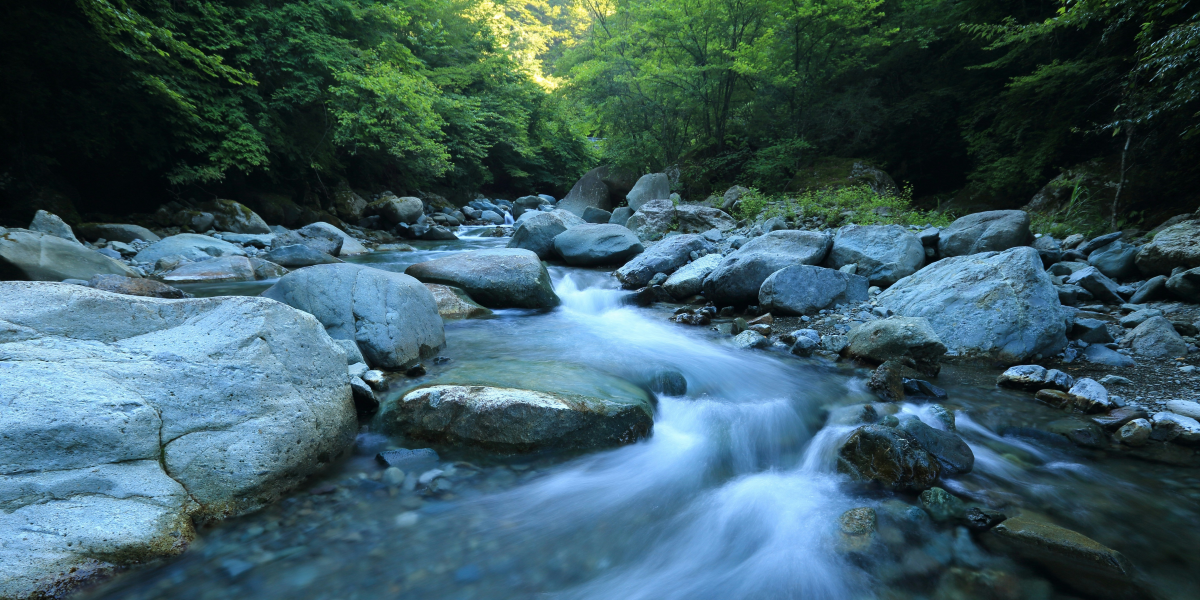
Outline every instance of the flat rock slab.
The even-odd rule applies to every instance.
[[[66,279],[78,279],[87,280],[96,275],[107,274],[136,277],[137,273],[123,263],[88,248],[74,240],[68,240],[54,235],[22,229],[0,229],[0,278],[39,281],[50,281],[59,282]]]
[[[469,294],[472,299],[489,308],[550,308],[558,305],[560,301],[553,289],[548,272],[536,253],[528,250],[511,248],[473,251],[412,265],[404,272],[423,282],[443,284],[461,288]]]
[[[181,265],[162,276],[163,281],[167,283],[197,283],[220,282],[253,281],[257,279],[253,265],[246,256],[223,256]]]
[[[163,239],[142,250],[134,258],[139,263],[155,263],[161,258],[172,256],[178,256],[190,261],[199,261],[214,257],[235,255],[244,256],[245,252],[241,247],[212,237],[196,234],[177,234]]]
[[[1057,579],[1078,590],[1096,598],[1142,598],[1133,583],[1134,568],[1123,555],[1077,532],[1051,524],[1015,516],[996,526],[985,537],[985,543],[989,548],[1041,566],[1046,569]]]

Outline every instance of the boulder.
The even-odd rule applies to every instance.
[[[1121,341],[1122,346],[1130,348],[1135,354],[1149,358],[1168,359],[1187,356],[1188,346],[1176,331],[1171,322],[1160,315],[1146,320],[1126,334]]]
[[[721,306],[734,305],[748,305],[758,302],[759,291],[764,281],[776,271],[793,265],[817,265],[827,256],[831,240],[827,234],[808,231],[786,230],[772,232],[751,240],[724,258],[718,266],[704,281],[703,292],[707,298]]]
[[[722,255],[713,253],[706,255],[676,270],[662,285],[663,289],[675,299],[686,299],[701,293],[703,280],[715,269],[722,259]]]
[[[6,409],[0,413],[0,472],[5,474],[0,490],[0,557],[0,597],[56,597],[89,574],[182,552],[195,535],[192,524],[247,513],[273,501],[350,450],[358,427],[342,352],[312,317],[267,299],[244,297],[168,300],[115,294],[69,284],[0,282],[0,318],[8,332],[0,344],[5,366],[0,388]]]
[[[994,552],[1008,555],[1039,566],[1056,579],[1089,597],[1105,599],[1138,598],[1143,595],[1135,592],[1134,568],[1123,555],[1081,534],[1052,524],[1021,517],[1012,517],[992,528],[984,537],[984,544]]]
[[[119,275],[96,275],[88,281],[88,287],[107,292],[136,296],[170,299],[182,299],[190,296],[183,291],[155,280],[142,278],[132,278]]]
[[[352,264],[312,266],[287,274],[261,295],[313,315],[334,339],[355,341],[369,365],[388,369],[401,369],[437,354],[445,345],[444,327],[433,295],[425,286],[409,276]]]
[[[1032,245],[1038,251],[1044,266],[1048,267],[1062,260],[1063,250],[1060,242],[1051,236],[1047,235],[1042,235],[1035,239]]]
[[[490,310],[473,301],[464,291],[456,287],[426,283],[426,287],[432,294],[436,302],[439,314],[445,320],[465,319],[489,316],[493,314]]]
[[[252,234],[266,234],[271,233],[269,226],[260,216],[239,202],[226,199],[218,199],[204,205],[204,210],[212,214],[214,219],[213,226],[217,230],[235,233]]]
[[[614,209],[608,222],[614,224],[626,226],[630,217],[631,217],[634,211],[628,207],[619,207]]]
[[[521,197],[513,202],[513,215],[514,219],[518,219],[527,212],[537,212],[544,201],[539,197],[535,195]]]
[[[1123,238],[1123,232],[1111,232],[1111,233],[1100,236],[1084,242],[1078,245],[1075,250],[1084,256],[1088,256],[1099,249]]]
[[[1050,277],[1043,269],[1037,251],[1027,247],[1018,247],[1000,253],[991,252],[943,259],[900,281],[877,297],[878,304],[902,316],[925,317],[946,347],[963,355],[990,357],[1009,364],[1017,364],[1038,356],[1049,357],[1061,351],[1066,345],[1066,316]]]
[[[491,210],[483,210],[480,214],[480,220],[489,222],[495,225],[502,225],[506,222],[504,216],[499,212]]]
[[[1189,269],[1200,267],[1200,220],[1192,220],[1182,222],[1159,231],[1151,242],[1141,247],[1136,256],[1136,266],[1146,275],[1170,275],[1175,268],[1182,267]]]
[[[336,189],[333,195],[333,208],[339,218],[350,223],[355,223],[361,219],[368,204],[366,200],[352,190],[346,182],[342,181]]]
[[[342,261],[330,255],[314,249],[307,245],[299,244],[294,244],[278,247],[260,256],[266,260],[290,269],[294,269],[316,265],[341,263]]]
[[[50,235],[74,242],[79,242],[71,227],[55,214],[39,209],[36,213],[28,229],[33,231]]]
[[[1167,411],[1163,411],[1152,414],[1151,420],[1153,426],[1153,431],[1150,439],[1159,439],[1163,441],[1171,441],[1187,445],[1195,445],[1200,443],[1200,422],[1193,418]]]
[[[828,255],[822,264],[832,269],[838,269],[851,264],[857,265],[856,274],[867,278],[871,285],[886,287],[916,272],[924,264],[925,256],[924,248],[918,237],[900,225],[868,226],[849,225],[839,228],[833,238],[832,245]]]
[[[150,243],[157,242],[163,238],[141,226],[130,224],[98,223],[84,223],[79,226],[80,233],[86,239],[93,242],[99,239],[129,243],[139,239]]]
[[[393,195],[387,195],[367,205],[363,213],[365,217],[379,216],[388,228],[401,224],[415,224],[423,214],[424,206],[421,200],[415,197],[397,197]]]
[[[405,272],[425,283],[438,283],[461,288],[476,301],[489,308],[550,308],[558,305],[560,301],[553,289],[548,272],[535,253],[525,249],[491,249],[468,252],[412,265]]]
[[[1194,419],[1200,419],[1200,402],[1183,400],[1172,400],[1165,403],[1168,410],[1177,414]]]
[[[1138,248],[1130,244],[1117,240],[1099,248],[1088,255],[1088,263],[1096,268],[1107,277],[1118,280],[1123,280],[1134,277],[1139,273],[1135,263],[1135,259],[1138,252]]]
[[[1125,302],[1119,293],[1119,286],[1096,268],[1090,266],[1074,272],[1065,282],[1070,285],[1076,285],[1086,290],[1094,296],[1096,300],[1109,304],[1120,304]]]
[[[977,213],[959,218],[939,233],[938,254],[943,257],[951,257],[982,253],[1003,251],[1030,243],[1032,239],[1030,228],[1030,214],[1019,210],[1003,210]]]
[[[583,219],[586,223],[599,224],[608,224],[613,214],[607,211],[592,207],[588,207],[584,210]]]
[[[629,218],[625,225],[636,233],[641,240],[646,241],[658,239],[673,231],[681,234],[694,233],[703,233],[713,229],[723,232],[736,228],[736,221],[726,213],[717,209],[703,206],[683,204],[677,206],[670,201],[661,199],[647,202]]]
[[[1068,335],[1072,339],[1077,339],[1091,344],[1113,343],[1114,339],[1108,329],[1108,324],[1104,321],[1098,319],[1078,318],[1072,322]]]
[[[507,248],[530,250],[543,259],[554,257],[554,238],[571,227],[586,223],[579,217],[566,211],[556,210],[548,213],[541,212],[524,214],[508,243]]]
[[[633,443],[649,434],[654,421],[649,396],[590,396],[498,387],[466,385],[434,385],[409,392],[396,402],[385,415],[384,422],[387,429],[410,438],[465,444],[506,451],[530,451],[559,448],[574,449],[605,447]]]
[[[750,193],[749,189],[743,186],[735,185],[727,190],[722,196],[721,201],[720,208],[727,212],[731,212],[735,210],[742,197]]]
[[[570,228],[556,236],[553,241],[555,251],[568,264],[574,266],[588,266],[621,265],[643,251],[643,246],[636,236],[628,229],[622,226],[605,223],[584,223]]]
[[[763,283],[758,293],[759,306],[773,314],[796,315],[811,314],[837,304],[858,304],[868,300],[869,279],[859,275],[810,265],[797,265],[781,269],[773,273]]]
[[[1164,286],[1168,294],[1182,301],[1194,304],[1200,304],[1200,268],[1194,268],[1186,271],[1179,272],[1167,279]]]
[[[900,429],[881,425],[866,425],[855,430],[838,450],[837,471],[861,482],[874,482],[887,489],[899,491],[921,491],[929,488],[936,482],[940,469],[940,463],[911,436]]]
[[[940,475],[952,475],[969,473],[973,468],[975,458],[969,445],[958,435],[951,431],[944,431],[931,427],[915,417],[911,417],[901,420],[899,429],[910,436],[916,441],[940,463]]]
[[[196,234],[178,234],[161,240],[140,251],[133,259],[139,263],[155,263],[161,258],[169,256],[177,256],[190,261],[199,261],[214,257],[235,255],[244,256],[245,252],[241,247],[212,237]]]
[[[199,283],[253,281],[257,279],[255,271],[248,258],[244,256],[223,256],[195,262],[185,263],[162,275],[162,280],[167,283],[179,284],[186,283]]]
[[[1065,392],[1072,388],[1075,383],[1073,378],[1069,375],[1056,369],[1047,369],[1038,365],[1021,365],[1011,367],[999,376],[996,384],[1001,387],[1020,389],[1033,392],[1045,389],[1053,389]]]
[[[87,280],[96,275],[108,274],[137,277],[137,273],[123,263],[86,247],[74,240],[69,240],[53,235],[29,230],[0,228],[0,279],[14,279],[38,281],[61,281],[67,279],[78,279]]]
[[[668,176],[664,173],[655,173],[642,176],[636,183],[633,188],[626,196],[627,203],[629,208],[636,211],[649,200],[666,199],[670,197],[670,182]]]
[[[296,245],[305,246],[319,253],[331,256],[338,256],[345,242],[344,238],[339,234],[319,228],[314,228],[310,225],[301,230],[287,231],[277,234],[272,242],[272,247],[276,249]]]
[[[1163,316],[1163,311],[1156,309],[1142,309],[1133,312],[1119,319],[1120,325],[1127,328],[1134,328],[1151,318],[1156,317]],[[1084,340],[1090,343],[1092,340]],[[1113,341],[1110,339],[1107,341]]]
[[[332,253],[323,250],[322,251],[335,256],[346,256],[364,254],[369,251],[362,243],[337,227],[325,222],[315,222],[296,231],[305,239],[340,239],[341,243],[336,252]]]
[[[594,207],[603,210],[611,210],[610,191],[609,187],[604,180],[609,173],[610,167],[602,166],[591,170],[577,181],[567,195],[558,204],[558,208],[582,217],[584,210],[588,207]]]
[[[625,289],[639,289],[646,286],[657,273],[671,274],[687,263],[692,253],[702,251],[707,252],[713,249],[712,244],[702,236],[694,234],[685,234],[671,237],[649,246],[649,248],[628,262],[614,273]]]
[[[1115,367],[1130,367],[1135,366],[1136,362],[1132,359],[1125,355],[1098,344],[1094,344],[1084,348],[1082,355],[1084,359],[1090,362]]]

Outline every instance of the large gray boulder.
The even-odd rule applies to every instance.
[[[925,256],[924,248],[919,238],[900,225],[868,226],[849,225],[838,229],[833,238],[831,249],[823,265],[836,270],[850,264],[857,264],[856,273],[867,278],[871,285],[886,287],[905,277],[914,273],[924,264]]]
[[[1132,349],[1135,354],[1149,358],[1170,359],[1187,356],[1188,346],[1174,328],[1170,321],[1161,316],[1155,316],[1146,320],[1126,334],[1121,341],[1121,345]]]
[[[79,242],[71,227],[55,214],[42,210],[38,210],[35,215],[28,229],[34,231],[58,237],[73,242]]]
[[[276,499],[350,449],[358,427],[346,371],[345,355],[313,317],[268,299],[245,297],[169,300],[114,294],[71,284],[3,282],[0,289],[0,354],[4,357],[0,390],[5,408],[0,417],[0,598],[54,597],[88,575],[181,552],[195,536],[192,525],[252,511]]]
[[[233,255],[244,256],[245,252],[241,247],[212,237],[196,234],[179,234],[162,239],[139,252],[134,258],[137,262],[154,264],[161,258],[169,256],[178,256],[187,260],[194,261],[205,260],[212,257],[227,256]]]
[[[634,211],[631,208],[627,207],[618,207],[613,210],[609,220],[609,223],[626,226],[630,217],[631,217]]]
[[[77,241],[64,239],[55,235],[23,229],[0,229],[0,279],[11,279],[41,281],[61,281],[67,279],[78,279],[87,280],[96,275],[109,274],[133,277],[139,276],[132,269],[120,262],[84,246]]]
[[[672,231],[683,234],[692,233],[703,233],[713,229],[723,232],[736,228],[736,221],[726,213],[718,209],[704,206],[684,204],[676,206],[669,200],[658,199],[645,202],[627,221],[625,225],[636,233],[641,240],[646,241],[659,239]]]
[[[185,263],[162,275],[162,281],[171,284],[252,281],[257,279],[255,270],[249,259],[243,256],[226,256],[210,258],[202,261]]]
[[[706,255],[676,270],[662,285],[663,289],[675,299],[685,299],[699,294],[702,290],[703,281],[719,264],[722,259],[722,255],[714,253]]]
[[[898,428],[879,425],[866,425],[855,430],[838,450],[837,471],[863,483],[874,483],[891,490],[906,491],[920,491],[930,488],[936,481],[941,469],[939,462],[910,435]]]
[[[311,239],[322,238],[336,238],[341,240],[341,244],[335,256],[347,256],[365,254],[369,250],[355,238],[333,225],[323,222],[314,222],[296,231],[303,237]]]
[[[1136,265],[1146,275],[1170,275],[1177,266],[1189,269],[1200,267],[1200,220],[1188,220],[1159,231],[1151,242],[1141,247],[1136,257]]]
[[[554,238],[571,227],[584,224],[583,219],[569,212],[561,210],[555,210],[550,212],[537,212],[523,214],[514,231],[507,245],[508,248],[529,250],[537,254],[539,258],[546,259],[554,257]]]
[[[314,315],[333,339],[354,340],[370,366],[388,369],[400,369],[437,354],[445,345],[444,327],[435,298],[425,286],[410,276],[352,264],[311,266],[285,275],[262,295]]]
[[[1096,268],[1107,277],[1118,280],[1123,280],[1134,277],[1139,273],[1135,263],[1138,248],[1130,244],[1118,240],[1110,243],[1094,251],[1088,255],[1088,263]]]
[[[1164,286],[1167,292],[1172,296],[1182,301],[1194,304],[1200,304],[1200,267],[1176,273],[1166,280]]]
[[[797,265],[784,268],[770,275],[760,287],[758,298],[760,307],[774,314],[793,315],[811,314],[837,304],[858,304],[868,300],[868,278],[827,268],[808,265]]]
[[[611,210],[612,206],[609,186],[604,182],[610,168],[604,165],[591,170],[577,181],[567,195],[558,204],[558,208],[582,217],[584,210],[588,207],[594,207],[603,210]]]
[[[352,223],[359,221],[363,217],[363,213],[368,203],[365,199],[351,189],[347,182],[343,180],[335,190],[333,194],[333,208],[339,218]]]
[[[245,234],[270,234],[271,230],[265,221],[256,213],[244,205],[235,201],[226,199],[218,199],[206,204],[204,209],[213,215],[214,219],[213,227],[220,231]]]
[[[404,272],[425,283],[437,283],[461,288],[476,301],[489,308],[550,308],[558,305],[560,301],[553,289],[548,272],[542,262],[534,252],[522,249],[490,249],[464,253],[412,265]]]
[[[1000,253],[990,252],[943,259],[896,283],[877,298],[880,305],[904,316],[926,318],[947,348],[963,355],[994,358],[1008,364],[1024,363],[1033,358],[1055,356],[1066,344],[1066,316],[1048,274],[1044,271],[1037,251],[1029,247],[1018,247]]]
[[[605,223],[587,223],[569,228],[554,238],[555,251],[567,264],[575,266],[621,265],[644,250],[640,241],[631,231],[623,226]]]
[[[685,234],[670,237],[652,245],[646,250],[617,270],[615,275],[625,289],[638,289],[646,286],[657,273],[670,274],[687,263],[692,252],[709,251],[713,249],[712,244],[701,235]]]
[[[161,237],[145,228],[134,224],[99,223],[84,223],[79,226],[80,233],[86,239],[93,242],[99,239],[129,243],[139,239],[143,241],[151,243],[159,241]]]
[[[706,297],[720,306],[753,304],[758,302],[759,291],[763,283],[772,273],[790,266],[819,264],[827,255],[832,240],[827,234],[809,231],[780,230],[752,239],[734,252],[726,256],[719,265],[704,281],[703,292]]]
[[[909,358],[919,364],[936,364],[948,348],[926,318],[897,316],[863,323],[855,326],[849,332],[847,345],[845,349],[846,354],[876,363],[881,363],[894,359]]]
[[[668,199],[670,195],[670,182],[668,176],[664,173],[646,174],[640,178],[626,197],[628,207],[636,211],[648,201],[659,199]]]
[[[1119,292],[1119,286],[1092,265],[1074,272],[1064,281],[1069,285],[1078,286],[1086,290],[1101,302],[1109,304],[1122,304],[1123,300]]]
[[[941,257],[949,257],[1005,250],[1030,243],[1033,238],[1030,229],[1031,218],[1028,213],[1018,210],[1004,210],[977,213],[961,217],[939,233],[938,252]]]
[[[472,445],[507,451],[527,451],[557,448],[596,448],[632,443],[648,435],[652,427],[653,415],[649,397],[643,393],[634,396],[608,395],[601,397],[507,388],[466,385],[434,385],[409,392],[388,409],[383,418],[387,430],[412,438]]]
[[[422,215],[424,210],[424,206],[421,200],[415,197],[397,197],[393,195],[389,195],[367,205],[363,213],[365,217],[379,216],[389,228],[401,224],[415,224]]]
[[[527,212],[537,212],[540,206],[545,203],[539,196],[533,195],[518,198],[513,203],[513,210],[512,212],[514,219],[518,219]]]

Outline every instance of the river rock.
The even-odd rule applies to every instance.
[[[940,522],[964,518],[966,514],[966,505],[957,497],[950,494],[940,487],[933,487],[920,493],[918,499],[921,506],[930,516],[933,521]]]
[[[1121,326],[1128,328],[1134,328],[1151,318],[1163,316],[1163,311],[1156,309],[1143,309],[1132,312],[1118,320]]]
[[[1167,441],[1172,441],[1188,445],[1194,445],[1200,443],[1200,422],[1193,418],[1167,411],[1162,411],[1155,414],[1150,418],[1153,426],[1152,438]]]
[[[1107,323],[1098,319],[1078,318],[1073,321],[1069,333],[1069,337],[1087,342],[1089,344],[1100,344],[1113,342],[1114,340],[1108,329]]]
[[[1122,280],[1136,276],[1138,272],[1135,262],[1138,248],[1130,244],[1118,240],[1110,243],[1094,251],[1088,255],[1088,263],[1096,268],[1107,277],[1118,280]]]
[[[607,211],[593,207],[588,207],[584,210],[583,219],[586,223],[601,224],[608,224],[613,214]]]
[[[1182,267],[1189,269],[1200,267],[1200,220],[1189,220],[1158,231],[1151,242],[1141,247],[1136,257],[1136,265],[1144,273],[1151,275],[1170,275],[1175,268]]]
[[[411,438],[460,443],[507,451],[526,451],[556,448],[586,448],[607,447],[632,443],[648,435],[652,427],[653,415],[649,398],[596,397],[497,387],[457,385],[435,385],[416,389],[402,397],[385,416],[387,429]]]
[[[967,356],[987,356],[1009,364],[1020,363],[1032,358],[1054,356],[1067,344],[1065,314],[1049,276],[1043,269],[1036,249],[1020,247],[998,253],[985,253],[943,259],[900,281],[877,297],[879,305],[903,316],[926,318],[943,343],[950,349]]]
[[[554,238],[571,227],[584,224],[583,219],[569,212],[561,210],[557,210],[547,213],[540,212],[522,215],[522,220],[517,226],[507,245],[508,248],[530,250],[543,259],[554,257]]]
[[[695,252],[706,252],[712,249],[712,244],[701,235],[691,234],[684,234],[671,237],[652,245],[646,250],[628,262],[614,273],[625,289],[639,289],[648,285],[651,279],[658,273],[671,274],[688,263],[691,254]]]
[[[1092,598],[1136,598],[1133,567],[1123,555],[1079,533],[1055,525],[1021,517],[1011,517],[990,530],[984,537],[985,545],[993,551],[1033,563],[1043,568],[1056,579]]]
[[[1067,278],[1066,283],[1072,285],[1076,285],[1086,290],[1101,302],[1108,304],[1121,304],[1125,302],[1120,294],[1118,285],[1094,267],[1089,267],[1076,271]]]
[[[795,265],[817,265],[827,256],[831,240],[827,234],[809,231],[785,230],[769,233],[751,240],[724,258],[718,266],[705,280],[703,286],[704,295],[719,306],[736,305],[743,306],[758,302],[760,288],[765,280],[776,271]]]
[[[1167,409],[1172,412],[1195,419],[1200,419],[1200,402],[1181,400],[1173,400],[1166,402]]]
[[[1044,266],[1048,267],[1061,261],[1063,250],[1060,242],[1049,235],[1042,235],[1034,240],[1032,245],[1038,252]]]
[[[808,265],[798,265],[780,269],[769,276],[760,287],[758,298],[760,307],[775,314],[794,315],[811,314],[837,304],[860,304],[868,299],[868,279],[862,276],[826,268]]]
[[[877,363],[895,359],[912,359],[923,371],[930,365],[935,366],[947,348],[925,318],[891,317],[858,324],[850,330],[845,354]]]
[[[1162,275],[1158,275],[1149,279],[1140,286],[1139,286],[1128,302],[1132,304],[1142,304],[1152,301],[1161,299],[1167,295],[1166,283],[1168,278]]]
[[[555,237],[553,242],[555,251],[568,264],[574,266],[595,266],[623,264],[643,251],[643,246],[638,238],[627,228],[606,223],[586,223],[572,227]]]
[[[393,195],[387,195],[374,202],[368,204],[363,213],[365,217],[380,216],[385,225],[390,228],[400,224],[415,224],[423,214],[424,206],[421,200],[415,197],[397,197]]]
[[[406,273],[425,283],[438,283],[461,288],[477,302],[489,308],[550,308],[558,305],[560,301],[553,289],[548,272],[535,253],[525,249],[490,249],[469,252],[415,264],[407,268]]]
[[[316,250],[309,246],[301,244],[294,244],[278,247],[261,255],[263,259],[290,269],[296,269],[316,265],[341,263],[342,261],[328,254]]]
[[[152,279],[138,278],[132,278],[119,275],[98,275],[88,280],[88,286],[94,289],[114,293],[136,296],[170,299],[181,299],[189,296],[181,290]]]
[[[900,491],[920,491],[930,488],[937,479],[940,469],[938,461],[913,438],[908,434],[896,428],[879,425],[866,425],[855,430],[838,450],[837,471],[861,482],[875,482],[888,489]]]
[[[0,471],[6,475],[0,489],[0,557],[0,597],[54,597],[80,575],[180,553],[195,535],[192,524],[250,512],[274,500],[348,451],[358,430],[342,352],[312,317],[267,299],[243,297],[167,300],[115,294],[69,284],[0,282],[0,316],[9,331],[0,344],[4,362],[0,393],[7,406],[0,414]]]
[[[539,196],[525,196],[519,198],[513,202],[513,215],[514,219],[518,219],[524,214],[528,212],[538,212],[539,208],[544,202]]]
[[[1170,295],[1182,301],[1194,304],[1200,304],[1200,268],[1195,268],[1178,273],[1170,277],[1165,283],[1165,288]]]
[[[108,274],[137,277],[137,273],[121,262],[86,247],[74,240],[68,240],[54,235],[22,229],[0,229],[0,279],[13,279],[39,281],[61,281],[67,279],[87,280],[98,274]]]
[[[1144,446],[1149,440],[1152,430],[1152,425],[1150,421],[1144,418],[1140,418],[1131,420],[1120,427],[1115,434],[1115,438],[1120,442],[1132,447],[1137,447]]]
[[[1135,354],[1151,358],[1169,359],[1188,355],[1187,344],[1175,330],[1171,322],[1160,315],[1146,320],[1124,336],[1121,341],[1121,345],[1132,349]]]
[[[79,226],[80,233],[89,241],[94,241],[101,239],[130,243],[136,240],[140,240],[151,243],[161,241],[161,237],[147,229],[138,225],[128,224],[102,223],[84,223]]]
[[[1111,400],[1105,387],[1094,380],[1089,378],[1079,378],[1068,391],[1069,395],[1073,397],[1074,407],[1085,414],[1093,414],[1110,411],[1118,406]]]
[[[944,431],[931,427],[915,417],[901,420],[899,428],[918,442],[920,446],[934,456],[941,465],[940,473],[944,475],[965,474],[970,472],[973,468],[975,459],[972,450],[960,436],[950,431]]]
[[[767,348],[770,344],[770,339],[755,331],[751,330],[747,330],[739,333],[733,338],[733,343],[735,347],[742,349]]]
[[[898,225],[868,226],[848,225],[838,229],[833,238],[830,252],[822,264],[827,267],[837,269],[850,264],[857,264],[856,274],[866,277],[872,285],[886,287],[916,272],[924,264],[925,254],[921,241],[904,227]]]
[[[255,271],[248,258],[244,256],[225,256],[211,258],[197,262],[185,263],[162,275],[162,280],[167,283],[199,283],[253,281],[257,279]]]
[[[334,191],[333,196],[333,208],[339,218],[351,223],[357,223],[362,217],[368,202],[358,194],[351,189],[347,182],[343,180]]]
[[[655,173],[645,175],[640,178],[626,197],[629,208],[636,211],[648,201],[660,199],[668,199],[670,195],[670,182],[668,176],[664,173]]]
[[[627,226],[628,220],[634,213],[633,209],[626,207],[619,207],[614,209],[608,222],[612,224],[615,224],[623,226]]]
[[[310,244],[309,240],[324,239],[337,239],[341,241],[336,250],[331,253],[328,249],[316,248],[321,251],[334,256],[347,256],[364,254],[369,251],[361,242],[335,226],[324,222],[315,222],[300,229],[295,232],[306,239],[299,243]]]
[[[601,166],[589,171],[575,183],[567,195],[558,203],[558,207],[581,217],[586,207],[593,207],[608,211],[612,208],[609,186],[604,182],[611,168],[607,166]]]
[[[370,366],[391,369],[406,368],[419,360],[435,356],[445,345],[445,334],[437,303],[432,294],[425,286],[409,276],[352,264],[312,266],[287,274],[261,295],[314,315],[324,326],[331,338],[346,340],[354,340]]]
[[[1020,365],[1008,368],[997,380],[997,384],[1001,387],[1020,389],[1033,392],[1043,389],[1054,389],[1066,392],[1074,385],[1074,379],[1069,375],[1056,369],[1047,369],[1038,365]]]
[[[245,252],[241,247],[212,237],[196,234],[178,234],[161,240],[140,251],[133,259],[139,263],[156,263],[159,259],[170,256],[177,256],[190,261],[196,261],[205,260],[212,257],[229,256],[244,256]]]
[[[950,257],[982,253],[1003,251],[1030,243],[1033,239],[1030,230],[1030,217],[1027,212],[1016,210],[1003,210],[977,213],[959,218],[946,228],[940,231],[938,245],[938,254],[942,257]]]
[[[680,268],[672,274],[662,285],[663,289],[675,299],[685,299],[701,293],[703,280],[715,269],[722,259],[722,255],[713,253],[706,255]],[[640,256],[645,256],[647,252]]]
[[[37,232],[61,238],[69,241],[79,243],[71,227],[55,214],[39,209],[36,213],[28,229]]]
[[[438,311],[442,318],[446,320],[465,319],[489,316],[493,314],[490,310],[473,301],[463,290],[450,286],[426,283],[426,287],[432,294],[436,302]]]
[[[267,234],[271,233],[270,227],[259,215],[242,204],[233,200],[223,199],[218,199],[204,205],[204,210],[212,214],[214,218],[213,227],[218,230],[246,234]]]
[[[736,221],[726,213],[718,209],[697,205],[681,204],[677,206],[669,200],[659,199],[647,202],[628,219],[625,226],[634,231],[642,241],[656,240],[671,232],[701,234],[713,229],[723,232],[736,228]]]
[[[1136,362],[1131,358],[1125,355],[1098,344],[1093,344],[1083,349],[1082,354],[1083,358],[1092,363],[1115,367],[1131,367],[1136,365]]]
[[[310,226],[303,230],[289,231],[278,234],[272,242],[272,247],[276,249],[297,245],[308,247],[313,251],[333,257],[339,255],[345,239],[336,233]]]

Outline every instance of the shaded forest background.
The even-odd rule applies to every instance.
[[[344,186],[363,193],[440,194],[460,204],[480,193],[501,198],[540,192],[562,196],[582,173],[598,164],[615,164],[639,173],[671,170],[685,199],[700,199],[738,183],[772,194],[797,192],[837,176],[850,159],[869,162],[887,171],[924,206],[959,212],[1024,206],[1122,226],[1143,226],[1197,206],[1200,150],[1200,7],[1184,1],[835,0],[8,0],[0,8],[0,224],[24,225],[36,209],[45,208],[75,222],[149,211],[170,200],[228,197],[254,205],[277,200],[320,209]]]

